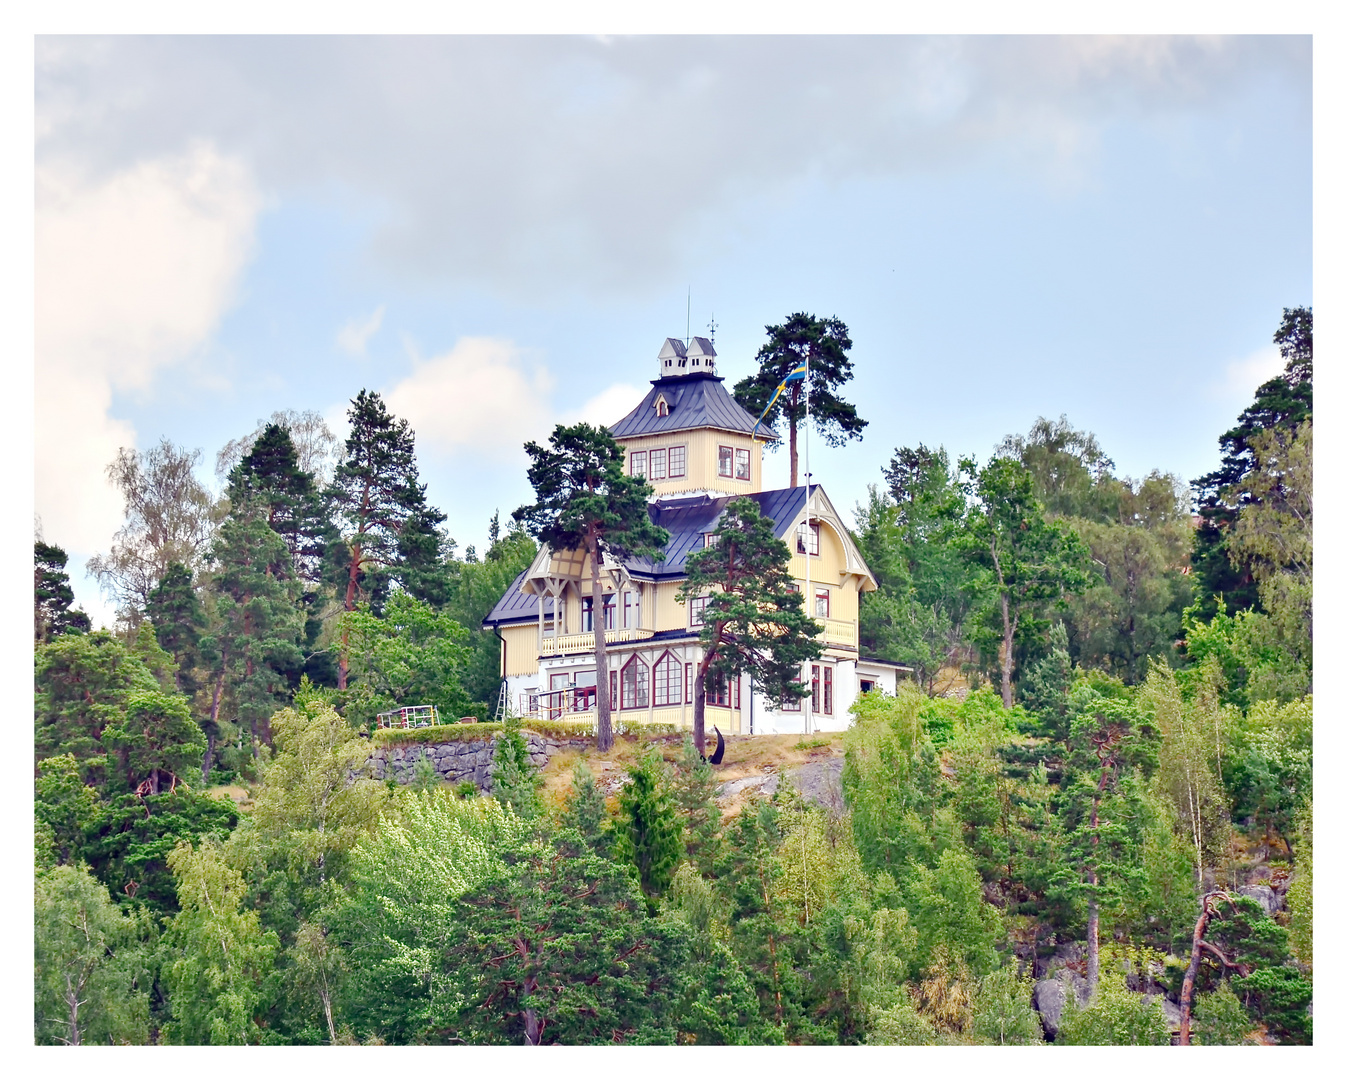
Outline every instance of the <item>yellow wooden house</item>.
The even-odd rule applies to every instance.
[[[708,689],[707,724],[728,734],[835,730],[847,726],[849,707],[859,693],[878,687],[893,693],[903,667],[859,654],[858,598],[877,584],[821,484],[765,491],[761,486],[763,442],[779,438],[772,430],[753,431],[755,418],[734,401],[715,372],[715,349],[709,340],[696,336],[687,343],[667,338],[658,356],[658,375],[641,404],[609,428],[625,452],[627,472],[646,476],[654,489],[650,518],[671,533],[661,559],[605,560],[600,577],[603,596],[594,602],[588,556],[584,551],[553,551],[544,546],[483,622],[502,639],[502,697],[515,715],[559,719],[591,719],[595,708],[594,618],[603,618],[608,655],[610,700],[615,724],[653,722],[692,726],[692,675],[700,658],[698,601],[677,602],[687,556],[704,546],[729,501],[742,495],[753,498],[790,548],[797,587],[813,594],[805,606],[824,627],[825,655],[800,672],[813,694],[794,710],[772,709],[746,676]]]

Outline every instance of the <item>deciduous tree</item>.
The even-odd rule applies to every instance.
[[[124,500],[126,521],[115,535],[109,554],[97,554],[88,561],[89,572],[98,579],[101,587],[118,602],[118,618],[133,631],[138,625],[149,596],[171,564],[176,562],[195,569],[204,557],[223,509],[193,474],[202,452],[185,450],[162,438],[158,445],[145,453],[123,447],[107,469],[108,481],[119,490]]]
[[[969,559],[989,573],[988,587],[997,600],[995,617],[999,623],[1001,694],[1006,709],[1012,707],[1016,636],[1045,609],[1063,605],[1067,596],[1084,588],[1087,578],[1085,570],[1086,550],[1075,532],[1045,518],[1043,508],[1033,494],[1031,478],[1026,468],[1013,458],[995,457],[979,471],[972,459],[961,460],[960,467],[967,477],[967,493],[977,501],[966,518],[960,542]]]

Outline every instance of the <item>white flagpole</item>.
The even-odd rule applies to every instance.
[[[811,475],[810,468],[810,439],[809,350],[806,354],[805,389],[805,476],[806,482],[805,523],[806,599],[805,610],[809,618],[814,618],[816,603],[813,593],[812,584],[811,550],[814,533],[810,516]],[[805,699],[804,728],[806,734],[810,733],[814,702],[812,696]],[[812,679],[810,685],[812,690]]]

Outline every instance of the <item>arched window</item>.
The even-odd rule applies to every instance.
[[[626,709],[649,708],[649,667],[637,656],[633,656],[621,670],[621,708]]]
[[[682,704],[683,676],[682,663],[667,651],[656,663],[654,669],[654,703],[655,707]]]

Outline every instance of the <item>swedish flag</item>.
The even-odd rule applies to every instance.
[[[767,412],[772,408],[776,401],[789,383],[803,380],[807,374],[807,362],[799,365],[788,373],[776,389],[772,397],[755,423],[752,435],[756,437],[756,432]]]

